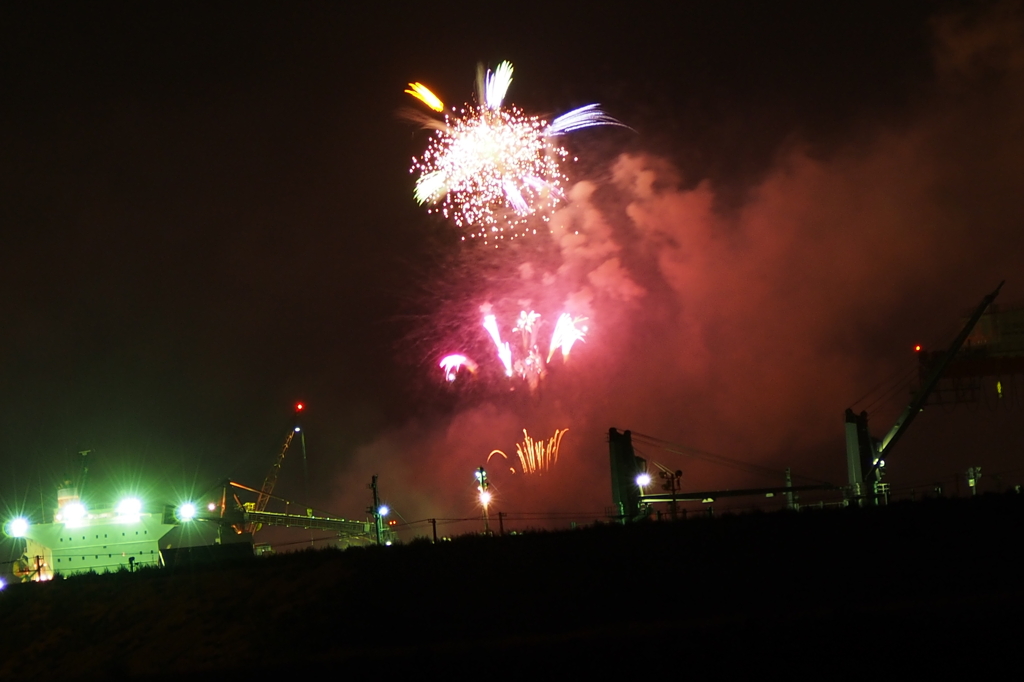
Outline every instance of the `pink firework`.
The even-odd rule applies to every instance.
[[[567,361],[571,349],[576,341],[583,341],[588,330],[586,325],[578,326],[582,323],[587,321],[587,317],[578,317],[574,318],[567,313],[562,313],[557,322],[551,338],[547,360],[550,362],[556,348],[561,348],[563,362]]]
[[[459,354],[451,354],[441,359],[439,366],[443,370],[446,381],[450,382],[454,382],[460,369],[464,367],[471,373],[475,373],[478,368],[477,364],[466,356]]]
[[[492,339],[507,377],[516,375],[528,384],[531,391],[535,391],[547,373],[547,367],[557,347],[561,352],[565,363],[575,342],[584,340],[588,330],[585,317],[573,317],[568,313],[562,313],[559,317],[548,343],[549,351],[546,359],[539,347],[542,342],[539,338],[544,329],[544,323],[540,314],[535,311],[522,310],[510,333],[520,338],[514,346],[508,341],[502,341],[497,320],[488,303],[480,307],[484,315],[483,326]]]
[[[509,344],[501,341],[500,334],[497,326],[496,317],[492,314],[487,314],[484,318],[483,325],[490,335],[497,349],[498,356],[505,368],[506,376],[512,377],[513,372],[512,367],[511,350]]]

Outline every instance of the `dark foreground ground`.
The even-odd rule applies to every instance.
[[[485,678],[620,677],[627,679],[743,674],[810,679],[966,670],[976,673],[1019,670],[1024,598],[1024,495],[1003,495],[964,500],[932,500],[871,509],[762,514],[500,537],[466,537],[434,545],[424,542],[399,547],[306,552],[212,566],[80,577],[44,584],[12,585],[0,595],[5,627],[0,642],[0,679],[70,678],[185,679],[197,673],[239,677],[273,675],[478,676]]]

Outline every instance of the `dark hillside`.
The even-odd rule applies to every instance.
[[[970,651],[986,652],[980,665],[997,662],[1012,651],[1003,646],[1021,633],[1017,618],[1023,604],[1020,541],[1024,534],[1024,495],[897,504],[884,508],[743,515],[626,527],[611,526],[490,538],[469,536],[435,545],[422,541],[399,547],[305,552],[177,571],[158,569],[9,587],[0,599],[9,626],[3,638],[0,677],[11,678],[42,672],[57,677],[179,678],[190,673],[264,671],[311,673],[325,666],[416,673],[438,671],[517,676],[559,670],[574,674],[789,667],[902,665],[938,669]]]

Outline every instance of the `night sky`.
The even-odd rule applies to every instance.
[[[390,503],[408,520],[473,515],[472,473],[494,448],[513,454],[524,428],[537,439],[568,426],[557,468],[544,478],[507,474],[491,459],[500,507],[510,512],[601,511],[610,504],[606,434],[612,426],[805,476],[844,484],[843,410],[915,366],[912,345],[946,346],[969,311],[1004,278],[1001,307],[1024,303],[1024,10],[1020,3],[683,2],[670,11],[641,3],[390,4],[353,10],[343,3],[26,3],[0,8],[0,279],[0,497],[10,509],[37,510],[63,476],[78,475],[77,452],[90,449],[86,499],[99,507],[132,490],[159,502],[205,492],[226,476],[258,488],[290,427],[294,402],[305,401],[308,484],[297,448],[289,452],[277,493],[346,518],[363,516],[373,473]],[[505,58],[516,66],[508,101],[545,116],[594,102],[633,129],[598,128],[569,135],[568,200],[550,219],[551,234],[497,253],[460,243],[458,229],[414,204],[409,167],[430,136],[400,114],[417,103],[402,92],[410,81],[424,81],[449,104],[471,101],[477,62],[493,67]],[[1024,469],[1020,405],[925,411],[888,468],[893,487],[929,484],[976,464],[993,473]],[[557,359],[538,393],[504,379],[478,325],[480,304],[511,312],[524,303],[553,315],[563,303],[590,317],[591,334],[564,366]],[[688,490],[781,483],[650,450],[642,454],[683,472]],[[469,351],[482,366],[476,376],[447,387],[436,364],[442,354]],[[873,433],[884,435],[908,398],[906,385],[872,408]]]

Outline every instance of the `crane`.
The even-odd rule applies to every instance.
[[[888,455],[926,403],[929,396],[946,368],[954,358],[989,305],[994,301],[1006,280],[1003,280],[994,291],[986,295],[941,359],[934,366],[931,373],[922,384],[886,436],[878,441],[871,438],[868,428],[866,411],[856,415],[851,409],[846,409],[846,436],[848,473],[850,488],[850,497],[859,503],[866,499],[875,499],[874,484],[879,483],[881,470]]]
[[[289,432],[274,463],[266,477],[262,487],[257,494],[257,499],[247,511],[254,512],[258,514],[264,512],[270,500],[273,496],[273,490],[275,486],[286,454],[296,434],[301,432],[301,428],[297,423]],[[248,521],[244,528],[244,532],[254,533],[259,530],[262,524],[254,521]],[[304,403],[297,403],[295,411],[295,421],[304,408]]]

